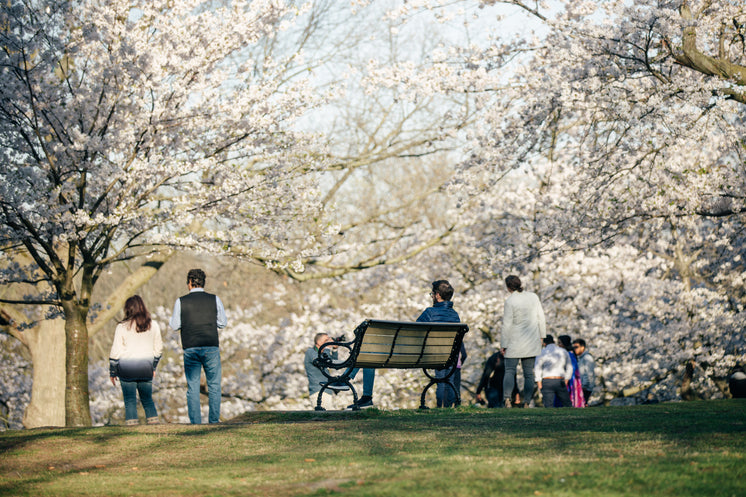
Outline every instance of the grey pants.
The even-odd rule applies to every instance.
[[[535,357],[529,357],[527,358],[505,358],[505,373],[503,383],[503,395],[505,399],[509,399],[515,385],[515,378],[519,359],[522,365],[524,380],[524,386],[522,396],[523,403],[527,405],[533,397],[535,386],[534,371]]]

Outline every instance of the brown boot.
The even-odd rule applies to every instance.
[[[150,417],[146,419],[146,423],[149,425],[155,425],[160,424],[160,421],[158,416],[153,416],[155,417]]]
[[[127,419],[124,423],[128,426],[134,426],[139,425],[139,420],[137,419]]]

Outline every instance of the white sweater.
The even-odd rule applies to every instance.
[[[541,339],[546,336],[546,324],[545,317],[541,303],[536,293],[525,291],[513,291],[505,302],[501,340],[501,345],[505,350],[505,358],[525,358],[538,356],[541,352]]]
[[[568,351],[552,343],[544,347],[535,364],[535,377],[537,382],[541,382],[543,378],[552,377],[563,377],[567,383],[570,381],[573,375],[573,366]]]
[[[116,326],[114,339],[110,353],[110,374],[124,380],[131,381],[152,379],[152,374],[162,354],[163,347],[160,329],[158,324],[152,319],[149,330],[139,333],[136,330],[134,322],[120,323]]]

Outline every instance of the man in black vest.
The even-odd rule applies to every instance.
[[[204,367],[209,397],[209,423],[218,423],[220,416],[221,388],[221,365],[219,347],[218,329],[226,327],[227,321],[224,307],[219,297],[204,291],[206,275],[201,269],[193,269],[188,272],[187,281],[189,293],[176,300],[170,323],[172,329],[181,331],[185,374],[187,382],[187,403],[189,419],[192,424],[201,424],[200,391],[200,377]]]

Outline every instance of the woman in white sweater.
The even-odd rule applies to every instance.
[[[539,297],[533,292],[525,291],[518,276],[510,275],[505,281],[510,294],[504,305],[504,311],[501,341],[502,349],[505,359],[505,373],[503,387],[503,391],[505,407],[511,407],[510,395],[514,388],[517,366],[519,359],[522,364],[524,378],[523,401],[525,406],[529,405],[533,397],[535,387],[534,372],[535,357],[540,354],[542,347],[542,340],[546,335],[546,324],[545,317]]]
[[[115,387],[118,376],[122,390],[125,406],[126,425],[138,425],[137,400],[138,393],[149,425],[159,423],[157,411],[152,398],[152,380],[163,349],[161,333],[158,324],[152,320],[141,297],[136,294],[125,301],[125,318],[117,325],[109,359],[111,380]]]

